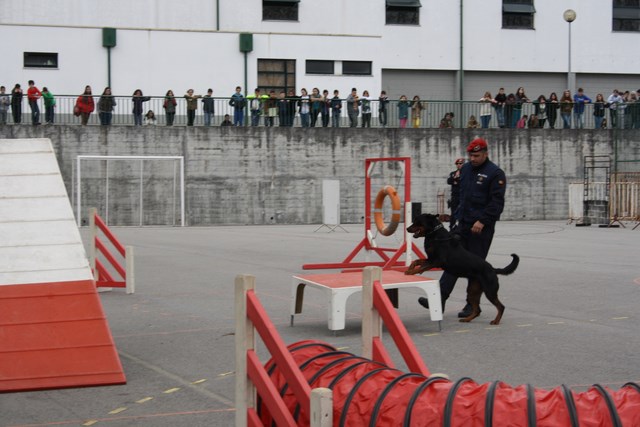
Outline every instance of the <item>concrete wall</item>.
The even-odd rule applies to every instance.
[[[485,131],[460,129],[351,129],[155,127],[104,126],[5,126],[0,129],[0,138],[51,138],[69,194],[75,195],[76,155],[113,155],[184,156],[186,181],[186,217],[188,225],[233,224],[322,224],[322,179],[339,179],[341,184],[340,207],[342,223],[358,223],[364,220],[364,159],[381,157],[411,157],[412,200],[423,202],[423,211],[436,212],[438,192],[449,192],[446,179],[456,157],[464,157],[464,147],[476,135],[485,137],[490,143],[490,158],[504,169],[508,178],[507,201],[503,219],[564,219],[568,217],[568,183],[582,181],[584,155],[614,155],[614,131],[568,130],[520,130],[494,129]],[[97,206],[103,217],[107,211],[110,224],[126,225],[179,224],[179,195],[174,186],[174,165],[169,162],[147,162],[140,181],[140,162],[110,162],[107,170],[106,161],[82,165],[82,211],[84,217],[89,206]],[[617,133],[617,159],[640,160],[640,132],[630,130]],[[387,164],[375,169],[372,185],[374,194],[385,184],[396,185],[402,192],[402,174],[396,164]],[[638,163],[619,163],[619,167],[638,168]]]

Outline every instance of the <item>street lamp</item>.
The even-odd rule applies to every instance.
[[[569,24],[568,33],[568,63],[567,86],[568,89],[572,95],[575,93],[575,83],[576,85],[575,73],[572,72],[571,65],[571,23],[575,20],[577,16],[575,11],[571,9],[567,9],[563,14],[563,18]]]

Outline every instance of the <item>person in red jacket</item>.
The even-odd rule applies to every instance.
[[[87,125],[90,115],[94,110],[95,106],[92,94],[91,86],[87,85],[83,94],[78,97],[74,109],[74,115],[81,116],[81,121],[82,125]]]
[[[35,82],[32,80],[28,80],[28,86],[27,95],[29,104],[31,109],[32,123],[34,125],[40,125],[40,112],[38,104],[38,100],[42,97],[41,91],[35,86]]]

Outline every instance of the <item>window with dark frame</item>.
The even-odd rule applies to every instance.
[[[23,57],[23,64],[24,68],[58,68],[58,53],[36,52],[24,52]]]
[[[258,87],[268,94],[270,90],[274,90],[278,95],[283,89],[287,94],[291,88],[295,91],[296,83],[296,74],[295,76],[296,61],[291,59],[258,59],[258,80]]]
[[[533,0],[503,0],[502,11],[502,29],[534,29],[534,22],[535,10]]]
[[[640,32],[640,0],[613,0],[612,27],[612,31],[617,32]]]
[[[263,0],[262,2],[263,20],[292,21],[298,21],[298,12],[299,0]]]
[[[305,65],[305,70],[306,74],[322,74],[320,75],[335,74],[334,67],[335,63],[331,60],[306,60]]]
[[[386,25],[420,25],[420,10],[421,4],[419,0],[386,0]]]
[[[342,61],[342,75],[372,75],[372,61]]]

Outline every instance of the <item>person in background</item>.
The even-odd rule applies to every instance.
[[[494,163],[488,159],[488,142],[481,138],[476,138],[470,142],[466,150],[470,159],[460,170],[459,192],[460,202],[455,214],[455,222],[454,233],[459,235],[461,244],[470,252],[484,259],[487,257],[495,231],[495,225],[504,209],[506,185],[506,177],[504,172]],[[455,286],[458,277],[444,271],[440,279],[440,286],[443,312],[445,303]],[[471,307],[467,300],[466,305],[457,317],[464,318],[471,314]],[[420,297],[417,303],[428,309],[428,298]]]
[[[504,107],[507,98],[503,87],[500,87],[498,93],[494,99],[496,101],[493,105],[495,109],[498,123],[499,128],[503,128],[507,125],[505,125]]]
[[[371,100],[369,96],[369,92],[366,90],[364,90],[362,95],[361,100],[362,120],[361,125],[363,128],[367,127],[371,127]]]
[[[357,127],[360,103],[360,100],[356,88],[352,88],[351,92],[348,96],[346,100],[347,112],[349,120],[349,127]]]
[[[571,94],[569,90],[565,90],[560,100],[559,105],[562,121],[563,119],[563,129],[571,129],[571,115],[573,108],[573,100]]]
[[[636,91],[631,91],[628,98],[627,102],[627,106],[625,112],[625,129],[640,129],[640,105]]]
[[[594,122],[594,129],[601,129],[605,114],[606,104],[602,93],[598,93],[593,104],[594,106],[593,110]]]
[[[513,106],[513,115],[512,120],[513,126],[519,121],[522,112],[523,104],[530,102],[529,98],[526,96],[525,92],[524,87],[519,87],[515,94],[515,102]]]
[[[209,88],[206,95],[202,99],[203,106],[204,124],[206,126],[211,126],[214,115],[215,109],[214,105],[213,90]]]
[[[234,94],[230,97],[229,105],[233,107],[234,113],[233,126],[243,126],[244,120],[244,110],[246,106],[246,102],[244,97],[242,93],[242,88],[239,86],[237,86]]]
[[[412,127],[415,128],[419,128],[421,124],[422,111],[424,110],[424,106],[420,99],[419,95],[414,95],[411,105],[411,109]]]
[[[32,125],[36,126],[40,124],[40,110],[38,105],[38,101],[42,96],[41,91],[35,86],[35,82],[33,80],[29,80],[28,83],[27,97],[31,111]]]
[[[113,110],[116,105],[116,101],[112,94],[110,87],[105,87],[101,96],[98,102],[98,111],[100,123],[103,126],[107,126],[111,125],[112,119]]]
[[[156,120],[155,113],[152,111],[154,110],[150,110],[145,114],[144,119],[145,126],[146,125],[154,125],[156,124]]]
[[[455,213],[459,205],[460,184],[460,171],[465,162],[465,158],[459,158],[455,160],[455,165],[456,169],[450,173],[447,179],[447,184],[451,186],[451,194],[450,198],[447,203],[450,209],[450,230],[453,230],[455,223]]]
[[[0,125],[6,125],[7,121],[8,111],[11,104],[11,100],[8,94],[6,94],[6,90],[5,86],[0,86]]]
[[[514,114],[516,102],[515,94],[511,93],[507,95],[504,107],[503,109],[504,111],[506,127],[509,128],[515,128],[516,122],[514,119]]]
[[[323,127],[328,127],[331,115],[331,101],[329,98],[329,91],[325,88],[322,93],[323,101],[322,100],[321,118]]]
[[[177,100],[176,102],[175,96],[172,90],[168,90],[165,96],[163,103],[163,107],[165,111],[166,126],[173,126],[176,112]]]
[[[575,128],[580,129],[584,129],[584,123],[583,116],[585,108],[585,104],[592,102],[591,98],[585,95],[583,88],[579,88],[576,94],[574,94],[574,110],[573,110],[575,122]]]
[[[516,125],[517,130],[518,129],[522,129],[526,128],[528,116],[527,115],[523,115],[518,121]]]
[[[278,119],[280,127],[288,127],[289,125],[288,121],[289,117],[288,111],[289,105],[288,101],[286,98],[286,93],[284,89],[280,91],[279,96],[277,101]]]
[[[220,125],[221,127],[232,126],[233,126],[233,124],[230,119],[230,115],[229,114],[225,114],[223,120]]]
[[[16,84],[13,89],[11,93],[11,106],[12,116],[14,124],[20,124],[22,115],[22,106],[23,92],[21,88],[20,84]]]
[[[609,107],[610,123],[610,128],[619,128],[618,117],[618,107],[623,103],[623,99],[618,90],[614,89],[611,95],[607,98],[607,103]]]
[[[469,118],[467,125],[467,128],[473,129],[480,128],[480,124],[477,120],[475,116],[476,115],[471,115]]]
[[[555,92],[551,92],[547,100],[548,107],[547,110],[547,116],[549,123],[550,129],[555,129],[555,123],[557,118],[557,114],[559,106],[559,100]]]
[[[132,111],[134,118],[134,125],[138,126],[142,125],[143,103],[149,101],[151,97],[143,96],[141,89],[136,89],[133,94],[132,99],[133,108]]]
[[[305,128],[310,126],[310,98],[306,89],[307,88],[301,88],[301,95],[298,102],[301,123],[301,127],[305,127]]]
[[[388,116],[388,106],[389,102],[388,97],[386,91],[382,90],[380,94],[378,101],[379,122],[381,127],[385,128],[387,126]]]
[[[263,103],[265,119],[264,118],[265,126],[269,127],[273,127],[275,123],[275,119],[278,114],[278,99],[275,90],[270,90],[268,98],[267,97]]]
[[[444,115],[443,119],[441,119],[439,126],[439,128],[453,128],[453,120],[454,114],[453,112],[449,112]]]
[[[81,118],[81,125],[87,125],[91,114],[94,111],[95,107],[91,86],[87,85],[83,93],[77,98],[76,103],[74,109],[74,115],[79,115]]]
[[[481,103],[480,112],[480,117],[481,127],[484,129],[488,128],[491,120],[491,111],[493,106],[496,102],[496,100],[492,98],[491,93],[487,91],[484,95],[479,101]]]
[[[287,96],[288,106],[288,118],[287,123],[289,127],[293,127],[300,97],[297,96],[294,89],[290,89]]]
[[[261,106],[262,100],[261,91],[259,88],[255,88],[254,93],[247,96],[247,99],[249,103],[249,107],[251,118],[251,126],[255,127],[259,126],[261,110]]]
[[[339,128],[340,126],[341,113],[342,105],[342,101],[339,96],[339,92],[336,88],[333,92],[334,96],[331,100],[331,103],[332,127]]]
[[[545,123],[547,118],[547,113],[548,109],[547,106],[547,102],[545,96],[541,94],[537,99],[533,101],[534,107],[534,114],[531,116],[534,117],[535,115],[537,122],[537,127],[544,128]]]
[[[410,104],[407,99],[406,95],[401,95],[398,104],[398,108],[399,126],[401,128],[406,128],[407,120],[408,120]]]
[[[197,110],[198,104],[197,100],[203,96],[199,95],[194,95],[194,90],[190,88],[184,96],[186,100],[187,104],[187,126],[193,126],[195,121],[196,112]]]
[[[55,111],[56,101],[53,94],[49,91],[47,87],[43,87],[42,91],[42,95],[44,103],[45,109],[45,124],[49,125],[54,123],[54,117]]]
[[[310,100],[310,115],[311,127],[315,127],[317,122],[318,117],[322,110],[323,98],[320,92],[318,87],[314,87],[311,94],[309,98]]]

